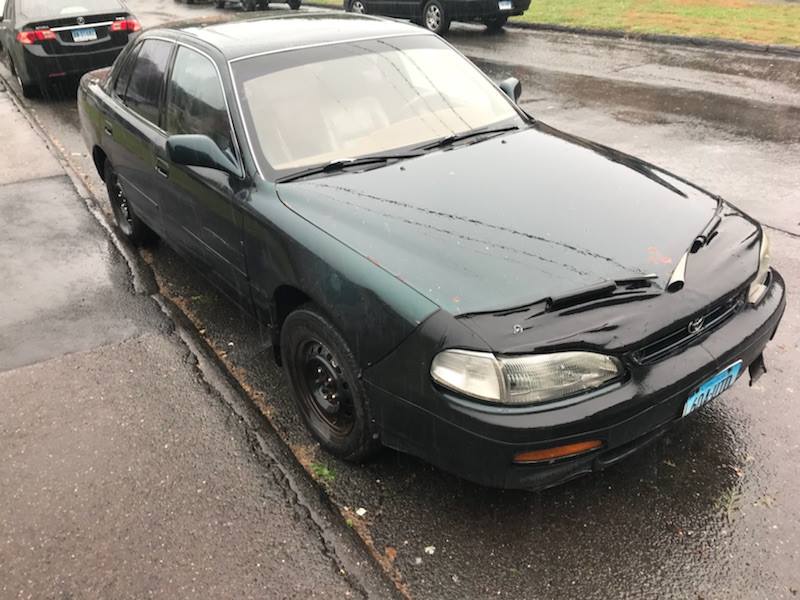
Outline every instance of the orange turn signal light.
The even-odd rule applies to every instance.
[[[523,452],[514,456],[514,463],[534,463],[548,461],[556,459],[570,457],[586,453],[601,447],[604,443],[599,440],[589,440],[555,447]]]

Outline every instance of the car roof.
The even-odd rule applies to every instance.
[[[401,35],[434,35],[421,28],[393,20],[364,15],[327,11],[321,12],[281,10],[267,16],[255,18],[249,15],[233,15],[217,16],[170,23],[148,30],[148,34],[157,35],[159,31],[177,32],[204,42],[218,49],[229,61],[250,55],[329,43],[338,43],[350,40],[386,37]]]

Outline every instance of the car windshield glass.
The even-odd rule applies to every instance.
[[[500,124],[522,124],[521,118],[509,100],[473,65],[435,36],[412,36],[351,42],[263,55],[233,62],[236,84],[251,142],[263,172],[277,177],[312,166],[423,145],[444,138]]]
[[[21,7],[21,13],[32,20],[57,17],[67,18],[73,16],[79,16],[98,13],[115,12],[122,10],[122,4],[116,0],[22,0]]]

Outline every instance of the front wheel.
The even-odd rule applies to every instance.
[[[495,17],[485,19],[483,22],[489,32],[499,32],[505,25],[507,23],[508,17],[507,15],[500,15]]]
[[[281,354],[291,393],[305,424],[323,448],[340,458],[355,462],[363,461],[380,448],[378,428],[373,418],[368,400],[355,358],[341,334],[314,305],[308,304],[291,313],[283,324],[281,332]]]
[[[423,12],[423,25],[429,30],[441,36],[448,31],[450,26],[450,18],[443,4],[440,0],[429,0],[425,5]]]
[[[110,162],[106,160],[104,171],[104,177],[115,222],[122,233],[135,245],[141,246],[151,242],[156,238],[155,233],[143,222],[137,216],[130,205],[117,175]]]
[[[226,4],[226,1],[224,0],[218,0],[215,2],[215,6],[217,9],[221,9],[225,8]]]
[[[301,5],[301,0],[289,0],[288,3],[290,9],[293,10],[299,10],[299,9]]]

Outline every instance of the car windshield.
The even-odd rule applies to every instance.
[[[80,16],[90,14],[120,11],[123,7],[118,0],[22,0],[20,12],[29,18],[34,20],[47,18]]]
[[[474,66],[437,37],[428,35],[412,35],[403,37],[350,42],[262,55],[233,62],[234,76],[251,143],[263,172],[277,176],[338,160],[392,152],[495,125],[522,124],[521,118],[509,100]]]

